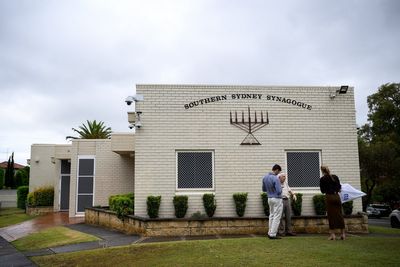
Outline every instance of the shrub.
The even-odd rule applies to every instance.
[[[18,170],[15,175],[15,182],[17,187],[27,185],[29,185],[29,167],[25,167],[25,168]]]
[[[29,187],[27,186],[19,186],[17,190],[17,207],[21,209],[25,209],[26,207],[27,196],[29,192]]]
[[[130,215],[128,214],[133,214],[133,202],[131,198],[125,195],[126,196],[115,196],[113,199],[113,208],[112,210],[116,212],[119,219],[124,220],[125,216]]]
[[[194,220],[206,218],[208,216],[205,214],[203,214],[199,211],[198,211],[194,213],[189,217],[192,219],[196,219]]]
[[[131,215],[132,214],[134,214],[134,195],[133,193],[129,193],[127,194],[113,195],[109,197],[108,202],[110,211],[111,210],[116,211],[115,203],[115,199],[119,197],[125,197],[129,198],[132,202],[132,207],[131,205],[132,211]]]
[[[314,196],[313,197],[313,202],[316,214],[319,215],[325,215],[326,213],[325,195],[319,194]]]
[[[302,211],[302,198],[303,194],[299,193],[296,193],[296,202],[291,196],[291,205],[293,213],[296,216],[300,216]]]
[[[41,187],[28,194],[28,205],[33,206],[53,206],[54,196],[54,188],[50,187]]]
[[[24,176],[23,174],[22,181],[22,185],[25,185],[29,186],[30,169],[30,168],[31,167],[27,166],[23,168],[23,170],[25,174]]]
[[[29,194],[28,192],[27,198],[27,202],[28,206],[35,206],[35,202],[36,202],[34,198],[34,194],[35,193],[31,192]]]
[[[161,202],[161,196],[148,196],[147,199],[147,212],[149,217],[152,218],[156,218],[158,217],[159,209]]]
[[[183,218],[186,214],[188,207],[188,196],[182,195],[177,195],[179,196],[174,196],[173,201],[174,206],[175,210],[175,214],[176,218]]]
[[[260,194],[262,201],[264,212],[265,215],[268,216],[269,216],[270,212],[269,210],[268,197],[267,193],[264,192]]]
[[[235,204],[236,208],[236,212],[239,217],[243,217],[243,216],[245,212],[247,199],[248,193],[235,193],[234,192],[233,197]]]
[[[0,169],[0,189],[2,189],[4,185],[4,181],[5,177],[4,170],[2,169]]]
[[[203,197],[203,205],[205,209],[206,213],[208,217],[213,217],[214,214],[217,206],[216,207],[216,202],[214,194],[204,194]]]
[[[353,210],[353,201],[349,201],[342,204],[344,214],[347,215],[351,215]]]

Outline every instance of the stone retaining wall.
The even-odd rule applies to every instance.
[[[238,217],[197,219],[185,218],[181,219],[171,218],[151,219],[134,216],[127,216],[123,221],[119,219],[114,212],[107,210],[96,208],[87,208],[85,211],[85,222],[88,224],[96,225],[121,231],[130,234],[138,234],[144,236],[188,236],[211,235],[253,234],[258,234],[267,235],[267,226],[268,221],[266,217],[243,218]],[[293,216],[292,221],[294,231],[298,233],[329,233],[328,221],[326,216]],[[345,216],[346,231],[352,233],[368,233],[368,218],[366,214],[359,214],[357,215]]]
[[[54,211],[54,207],[52,206],[33,207],[31,207],[27,206],[26,210],[26,214],[31,215],[42,215],[55,212]]]

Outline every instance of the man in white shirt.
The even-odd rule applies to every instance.
[[[282,198],[283,206],[282,215],[279,227],[279,235],[284,236],[295,236],[296,234],[292,232],[291,217],[291,209],[290,196],[292,196],[294,200],[296,200],[296,196],[289,186],[287,178],[285,173],[279,173],[278,177],[281,183],[282,191]]]

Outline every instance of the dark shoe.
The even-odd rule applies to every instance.
[[[298,235],[292,232],[288,232],[287,234],[286,232],[286,236],[296,236]]]
[[[271,239],[281,239],[281,237],[275,236],[269,236],[268,234],[268,238]]]

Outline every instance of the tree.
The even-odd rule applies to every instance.
[[[359,153],[362,182],[362,188],[367,194],[367,195],[363,204],[364,208],[370,203],[373,198],[373,193],[376,188],[384,185],[396,180],[395,178],[397,171],[398,173],[396,166],[400,165],[398,154],[392,142],[384,142],[368,143],[359,137]]]
[[[379,89],[377,93],[370,95],[367,100],[369,109],[368,116],[368,122],[360,128],[359,135],[359,151],[361,172],[363,189],[366,190],[367,194],[364,205],[368,204],[374,199],[380,201],[388,202],[393,204],[400,199],[400,169],[396,166],[400,166],[400,84],[392,83],[382,85]]]
[[[9,156],[7,167],[5,174],[5,187],[11,188],[15,188],[14,171],[14,151],[10,157]]]
[[[368,104],[369,111],[368,116],[368,121],[370,122],[371,132],[372,141],[387,140],[392,140],[400,146],[400,83],[388,83],[380,87],[377,93],[370,95],[367,100]]]
[[[17,189],[20,186],[28,186],[29,184],[29,173],[30,169],[29,166],[27,166],[22,169],[18,170],[15,175],[15,181]]]
[[[5,178],[4,170],[2,169],[0,169],[0,189],[2,189],[4,185],[4,176]]]
[[[72,128],[73,131],[79,134],[79,137],[69,136],[66,137],[67,141],[69,139],[109,139],[111,136],[111,128],[104,125],[104,122],[100,121],[101,122],[97,123],[96,120],[92,121],[87,120],[87,125],[83,124],[82,125],[77,128],[79,129]]]

